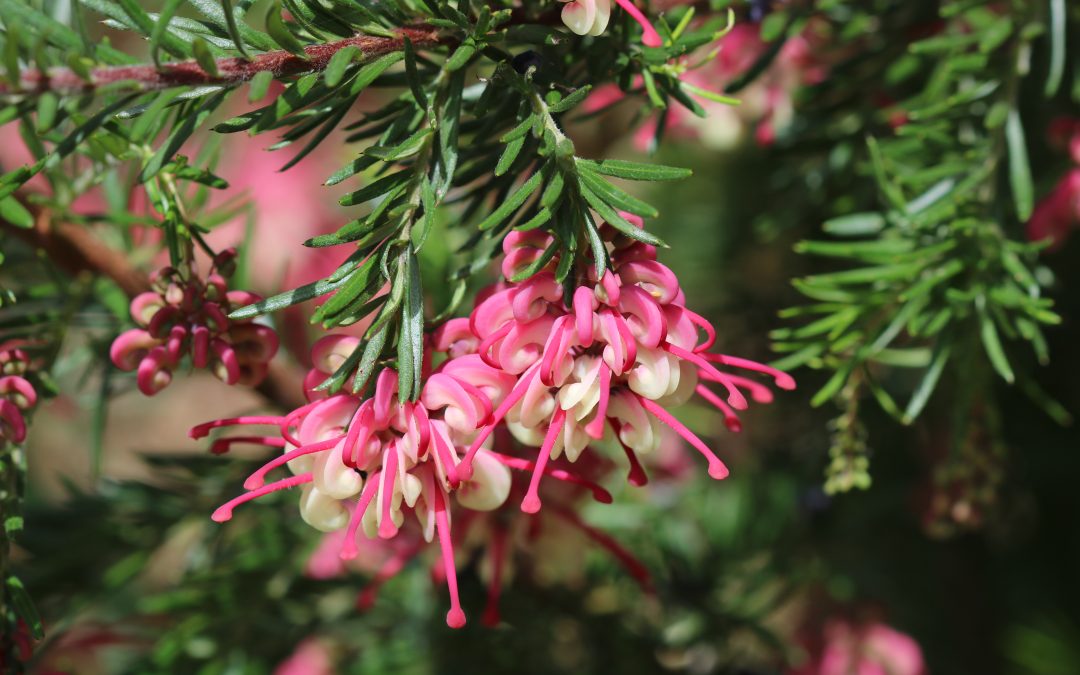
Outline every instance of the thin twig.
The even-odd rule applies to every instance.
[[[216,60],[217,75],[210,74],[194,61],[161,64],[160,68],[150,65],[107,66],[93,69],[88,80],[68,68],[57,68],[44,71],[32,69],[21,72],[18,88],[12,88],[10,84],[0,83],[0,94],[12,95],[51,92],[71,93],[84,92],[111,85],[126,85],[135,90],[158,90],[176,86],[237,85],[250,80],[261,72],[270,72],[274,79],[324,70],[334,54],[344,48],[352,46],[360,48],[365,61],[403,49],[405,37],[417,48],[429,48],[449,41],[429,25],[400,28],[396,37],[360,35],[332,42],[307,46],[303,57],[284,50],[265,52],[248,59],[233,57]]]

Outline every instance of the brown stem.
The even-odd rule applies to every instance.
[[[155,90],[178,86],[235,85],[251,80],[259,72],[268,72],[277,78],[324,70],[332,56],[345,47],[354,46],[360,48],[365,61],[403,49],[406,37],[418,48],[430,48],[446,41],[433,27],[423,25],[400,28],[396,37],[384,37],[363,35],[305,47],[303,57],[284,50],[266,52],[247,59],[234,57],[218,59],[216,63],[217,75],[209,74],[193,61],[162,64],[159,68],[152,65],[132,65],[101,67],[92,70],[87,80],[66,67],[44,71],[32,69],[22,72],[17,89],[0,82],[0,94],[44,93],[48,91],[68,93],[86,91],[109,85],[126,84],[135,89]]]
[[[131,263],[124,254],[103,244],[85,227],[69,223],[52,222],[50,210],[34,204],[23,202],[24,206],[34,215],[34,227],[27,229],[18,227],[0,218],[0,231],[20,239],[42,252],[61,269],[73,276],[85,273],[97,274],[112,279],[129,298],[151,289],[149,277]],[[257,391],[276,406],[286,410],[291,410],[305,403],[299,384],[299,374],[294,369],[273,365],[265,380],[256,387]]]

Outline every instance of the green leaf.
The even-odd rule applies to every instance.
[[[223,28],[228,32],[229,21],[221,0],[188,0],[188,2],[213,23]],[[242,21],[235,25],[246,43],[258,49],[270,51],[277,48],[273,40],[265,34],[252,28]],[[234,17],[241,12],[241,8],[247,8],[251,3],[244,0],[238,8],[233,9]]]
[[[539,202],[540,206],[547,209],[553,209],[561,197],[564,186],[564,179],[562,172],[556,171],[552,176],[541,195]]]
[[[494,172],[495,176],[502,176],[507,172],[519,154],[525,143],[525,137],[521,136],[508,142],[502,154],[499,159]]]
[[[338,125],[352,107],[348,104],[341,104],[320,127],[319,129],[302,149],[278,170],[282,172],[287,170],[298,163],[305,157],[320,146],[320,145]]]
[[[1009,112],[1005,128],[1009,159],[1009,179],[1015,203],[1017,217],[1022,221],[1026,222],[1031,216],[1034,206],[1034,192],[1023,127],[1017,110],[1013,107]]]
[[[154,21],[136,0],[118,0],[119,4],[133,26],[144,35],[149,37],[153,35],[157,27]],[[190,53],[187,44],[177,36],[168,30],[167,24],[162,30],[159,38],[158,45],[170,53],[180,58],[186,58]],[[169,23],[166,19],[165,24]]]
[[[1049,98],[1055,95],[1060,87],[1065,70],[1066,48],[1066,38],[1067,22],[1065,0],[1049,0],[1050,9],[1049,16],[1050,49],[1049,64],[1044,90],[1044,95]]]
[[[376,79],[390,67],[405,58],[403,52],[391,52],[362,67],[351,83],[348,91],[349,95],[357,95],[369,86]]]
[[[214,78],[218,77],[217,63],[206,41],[197,36],[192,42],[192,49],[195,60],[207,75]]]
[[[584,185],[579,186],[582,195],[592,208],[609,224],[625,235],[633,239],[656,246],[666,247],[665,243],[659,238],[643,229],[636,226],[628,221],[587,187]]]
[[[250,58],[246,51],[241,33],[236,18],[234,9],[232,6],[232,0],[221,0],[222,10],[229,35],[242,58],[246,59]]]
[[[584,100],[592,89],[591,84],[578,88],[569,95],[558,102],[548,107],[549,113],[556,114],[569,110],[575,107]]]
[[[929,400],[951,355],[952,344],[950,340],[944,337],[936,343],[928,368],[908,403],[902,418],[903,424],[911,424],[919,415],[925,407]]]
[[[542,226],[551,220],[553,213],[546,207],[542,207],[536,214],[524,222],[513,228],[520,231],[526,231],[536,229]]]
[[[593,220],[586,211],[581,214],[593,257],[595,277],[598,279],[603,277],[605,272],[608,268],[608,257],[606,248],[603,240]]]
[[[1002,378],[1011,383],[1015,380],[1015,376],[1004,352],[997,330],[991,317],[984,311],[980,311],[980,332],[984,348],[994,368]]]
[[[266,27],[271,38],[282,48],[295,55],[306,59],[307,57],[302,44],[290,30],[282,18],[282,9],[280,0],[276,0],[269,8],[266,15]]]
[[[524,281],[532,276],[549,263],[560,250],[560,245],[557,239],[550,244],[538,258],[525,267],[520,270],[511,277],[510,281],[517,283]]]
[[[164,164],[170,161],[183,144],[205,120],[225,99],[228,93],[227,91],[219,91],[218,93],[210,97],[193,113],[188,115],[171,133],[165,143],[161,146],[144,166],[138,179],[142,182],[147,182],[159,173]]]
[[[18,200],[15,196],[10,195],[0,200],[0,220],[20,228],[29,229],[33,227],[34,223],[33,215]]]
[[[578,174],[582,184],[595,194],[606,203],[615,208],[643,217],[654,218],[659,214],[655,208],[618,188],[580,165]]]
[[[402,318],[398,344],[398,362],[399,392],[410,400],[415,400],[420,396],[421,370],[423,360],[424,324],[422,290],[419,265],[410,246],[402,260],[405,269],[399,277],[405,284]]]
[[[410,180],[414,171],[410,169],[404,169],[397,172],[383,177],[371,183],[359,190],[342,197],[339,201],[341,205],[346,206],[362,204],[386,193]]]
[[[249,85],[248,102],[254,103],[265,97],[273,80],[273,74],[269,71],[261,71],[252,78]]]
[[[692,170],[685,168],[612,159],[596,160],[577,159],[576,163],[598,174],[637,181],[664,181],[684,179],[692,175]]]
[[[860,359],[856,357],[852,357],[847,360],[830,378],[822,388],[811,398],[811,407],[818,407],[833,398],[841,389],[847,381],[856,366],[860,363]]]
[[[40,640],[45,636],[42,622],[34,604],[21,580],[14,576],[9,576],[6,581],[7,592],[15,609],[16,616],[22,619],[30,629],[32,637],[36,640]]]
[[[166,0],[150,34],[150,45],[151,57],[154,63],[160,67],[159,52],[162,40],[165,36],[170,22],[183,0]]]
[[[347,69],[357,58],[362,56],[362,51],[358,46],[350,45],[333,54],[328,63],[323,75],[326,85],[330,87],[335,87],[341,82]]]
[[[415,52],[411,41],[406,37],[403,43],[406,75],[406,79],[409,87],[418,106],[422,109],[427,108],[428,104],[427,97],[423,89],[423,84],[419,76]]]
[[[422,147],[425,139],[433,133],[433,129],[428,126],[423,126],[405,140],[393,147],[371,146],[365,150],[363,154],[385,161],[396,161],[416,154]]]
[[[502,143],[509,143],[509,142],[525,136],[536,123],[536,115],[532,114],[527,116],[513,129],[502,136],[499,140]]]
[[[444,65],[446,72],[453,72],[465,66],[476,52],[476,42],[471,38],[467,38],[462,44],[458,46],[448,59]]]
[[[682,87],[688,90],[692,93],[708,100],[726,105],[736,106],[741,105],[741,100],[733,97],[727,96],[708,90],[698,87],[687,82],[683,82]]]
[[[326,279],[311,283],[292,289],[238,309],[229,314],[229,318],[235,320],[247,319],[274,312],[299,303],[324,295],[341,287],[351,278],[351,272],[341,278],[333,281]]]
[[[483,231],[495,227],[511,216],[541,185],[543,178],[543,171],[537,171],[524,182],[524,183],[498,206],[495,210],[479,223],[478,229]]]
[[[363,390],[370,378],[378,359],[381,355],[389,333],[390,324],[384,324],[376,330],[365,336],[367,340],[363,350],[353,382],[352,390],[355,395]]]

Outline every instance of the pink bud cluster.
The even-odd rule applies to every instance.
[[[601,456],[584,451],[607,438],[622,448],[629,463],[629,483],[642,486],[647,480],[638,456],[657,452],[663,424],[673,429],[707,459],[711,477],[724,478],[729,470],[705,443],[667,411],[697,393],[720,410],[730,430],[741,429],[736,411],[773,398],[770,389],[745,375],[764,372],[785,390],[795,387],[789,375],[753,361],[707,351],[715,341],[715,329],[687,307],[675,275],[656,260],[656,249],[603,226],[611,268],[600,279],[586,278],[574,289],[555,281],[556,255],[526,282],[503,281],[484,291],[470,317],[448,321],[432,334],[425,353],[424,384],[416,402],[399,398],[397,372],[387,367],[377,375],[371,397],[353,395],[348,381],[339,393],[328,394],[319,389],[361,345],[358,338],[331,334],[312,347],[313,368],[304,381],[309,403],[281,417],[243,417],[210,422],[192,429],[192,438],[203,438],[214,428],[239,425],[274,425],[278,433],[219,438],[211,449],[219,454],[239,442],[261,444],[283,450],[245,481],[246,492],[221,506],[212,517],[219,522],[231,519],[235,506],[283,489],[300,487],[300,512],[304,521],[325,532],[344,530],[339,556],[347,560],[358,556],[357,534],[390,541],[406,530],[427,543],[439,539],[441,567],[452,601],[446,622],[456,628],[466,621],[458,598],[451,511],[456,505],[463,523],[489,523],[495,555],[504,556],[505,543],[497,544],[506,517],[481,518],[512,501],[529,515],[540,511],[540,484],[544,477],[589,490],[597,501],[611,502],[610,494],[589,477]],[[513,232],[504,241],[502,271],[507,280],[539,260],[554,240],[543,232]],[[648,580],[644,569],[607,536],[586,526],[570,508],[556,501],[554,512],[625,562],[637,578]],[[420,546],[399,546],[385,579],[419,551]],[[294,475],[266,484],[268,473],[286,464]],[[515,482],[510,470],[523,471],[529,479]],[[719,385],[722,396],[706,385]]]
[[[36,405],[38,398],[36,390],[25,376],[30,366],[29,356],[22,350],[15,348],[0,349],[0,444],[10,443],[19,444],[25,441],[27,428],[25,417],[25,413]]]
[[[152,289],[133,298],[130,307],[131,316],[138,327],[124,332],[114,340],[110,352],[112,362],[122,371],[137,371],[137,386],[144,395],[152,396],[166,387],[185,356],[190,356],[191,365],[196,368],[207,368],[218,378],[227,384],[256,385],[265,378],[271,361],[279,346],[278,337],[272,328],[246,320],[237,321],[227,317],[230,312],[259,300],[259,296],[246,291],[229,290],[225,278],[213,270],[204,282],[191,270],[182,271],[173,267],[165,267],[152,276]],[[231,249],[218,255],[215,261],[216,269],[231,264],[236,252]]]

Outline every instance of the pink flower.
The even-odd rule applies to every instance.
[[[729,474],[725,465],[702,440],[667,412],[697,393],[720,410],[732,431],[741,428],[736,411],[748,408],[746,393],[759,402],[771,401],[770,389],[740,374],[721,371],[717,365],[770,375],[780,388],[791,389],[796,385],[790,376],[764,365],[737,357],[707,352],[717,337],[711,324],[687,308],[675,274],[656,260],[656,248],[633,240],[606,225],[601,229],[608,243],[611,268],[600,280],[589,279],[574,290],[569,306],[563,302],[565,291],[551,272],[559,262],[557,256],[525,282],[500,284],[477,305],[470,318],[471,333],[478,339],[477,354],[487,365],[516,378],[512,389],[474,440],[456,471],[458,478],[470,477],[472,459],[500,422],[523,444],[539,448],[530,485],[520,509],[533,514],[541,507],[537,491],[547,463],[563,454],[574,463],[590,443],[603,438],[609,426],[631,462],[632,478],[639,464],[636,455],[654,453],[660,444],[660,424],[671,427],[706,458],[711,476],[720,480]],[[535,232],[511,232],[504,241],[503,275],[508,279],[541,256],[552,240],[549,234]],[[723,397],[699,381],[720,385]]]
[[[157,272],[152,279],[154,290],[137,295],[131,302],[131,316],[139,328],[128,330],[114,340],[110,352],[113,363],[122,370],[137,372],[137,386],[146,396],[152,396],[167,386],[184,356],[190,356],[192,365],[197,368],[209,368],[214,375],[228,384],[255,385],[262,381],[268,371],[270,361],[278,349],[278,338],[273,329],[250,321],[238,321],[227,318],[230,312],[250,303],[258,301],[259,297],[245,291],[229,291],[223,277],[213,271],[204,283],[189,269],[186,273],[168,266]],[[230,249],[216,256],[215,267],[231,264],[236,252]]]
[[[921,649],[911,637],[881,623],[858,626],[842,621],[833,621],[826,625],[824,632],[824,642],[819,652],[805,665],[792,671],[791,675],[925,675],[926,669]]]
[[[25,441],[27,428],[24,413],[36,405],[38,398],[36,390],[25,376],[30,365],[29,356],[22,350],[15,348],[0,349],[0,443],[20,444]]]

